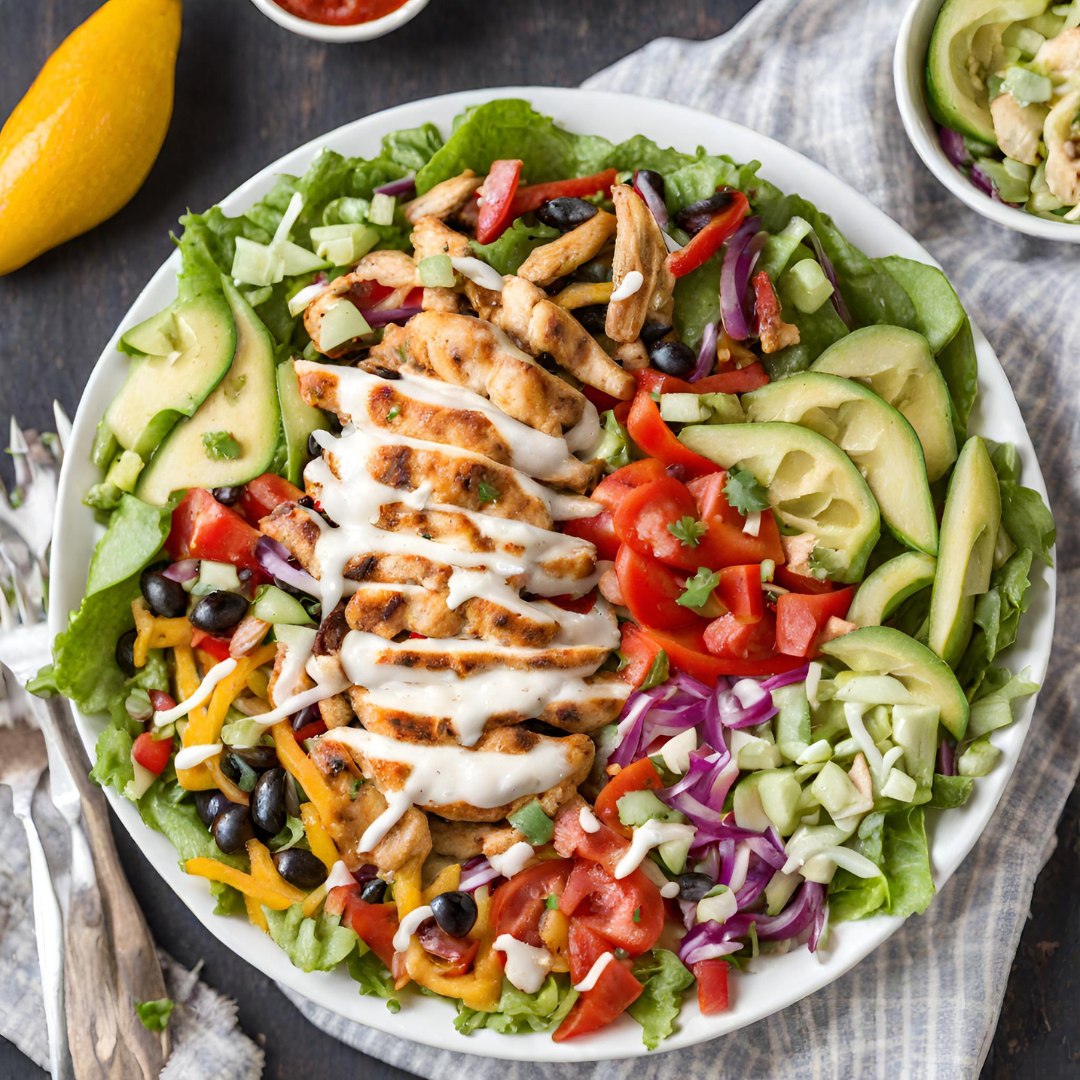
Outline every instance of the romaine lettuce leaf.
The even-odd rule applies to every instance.
[[[522,264],[534,250],[559,236],[558,230],[538,222],[529,225],[524,218],[518,218],[509,229],[494,241],[485,245],[474,240],[470,242],[473,251],[502,275],[515,274]]]
[[[90,564],[86,595],[90,596],[140,573],[161,549],[170,529],[172,504],[161,507],[150,505],[130,494],[124,494],[110,519],[106,532],[97,545]]]
[[[935,889],[930,869],[928,847],[926,838],[923,806],[916,806],[905,810],[894,811],[886,815],[883,837],[883,867],[889,886],[889,913],[903,917],[922,913],[933,899]]]
[[[467,1035],[484,1026],[503,1034],[515,1034],[553,1030],[568,1013],[578,995],[572,988],[568,976],[549,975],[539,990],[531,995],[514,988],[504,977],[499,1004],[494,1012],[483,1012],[474,1010],[460,1003],[454,1025],[459,1032]]]
[[[720,255],[715,255],[697,269],[677,280],[674,290],[673,324],[681,340],[695,350],[699,348],[705,327],[719,319],[719,284],[722,262]]]
[[[360,994],[382,997],[387,1003],[387,1009],[394,1014],[400,1010],[400,1003],[395,994],[393,976],[374,952],[370,951],[363,941],[357,941],[357,947],[347,956],[347,968],[352,979],[358,983]]]
[[[304,918],[301,904],[294,904],[285,911],[277,911],[264,907],[263,912],[267,920],[270,935],[274,942],[285,951],[293,965],[306,972],[331,970],[355,950],[358,939],[353,930],[340,925],[340,916],[321,911],[318,918]]]
[[[675,1019],[681,1010],[682,994],[694,983],[694,977],[673,952],[662,949],[655,949],[635,961],[633,974],[643,986],[643,992],[626,1010],[643,1028],[643,1043],[652,1051],[672,1032]]]
[[[101,731],[96,741],[95,752],[95,763],[89,775],[101,787],[113,786],[117,791],[122,792],[128,782],[134,779],[134,771],[130,755],[134,740],[130,732],[124,727],[117,727],[110,725]]]
[[[193,793],[187,791],[179,785],[171,769],[153,783],[138,803],[140,814],[145,824],[165,835],[174,846],[181,862],[198,857],[212,858],[231,866],[247,870],[248,864],[246,855],[226,855],[217,846],[210,832],[198,816]]]
[[[383,156],[405,169],[415,172],[422,168],[443,145],[443,139],[435,124],[427,123],[415,128],[399,130],[383,137],[382,144]]]
[[[829,921],[835,923],[865,918],[887,905],[889,896],[888,881],[883,877],[861,878],[840,867],[834,875],[828,891]],[[885,818],[884,812],[878,811],[865,815],[852,842],[848,845],[880,867],[883,862],[883,837]]]

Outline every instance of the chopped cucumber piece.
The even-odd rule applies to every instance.
[[[1053,89],[1050,78],[1017,65],[1007,67],[1002,87],[1003,91],[1010,93],[1021,107],[1037,103],[1044,103],[1050,101]]]
[[[887,781],[882,785],[881,792],[884,797],[895,799],[901,802],[909,803],[914,800],[918,786],[914,779],[895,767],[889,770]]]
[[[687,820],[684,815],[663,803],[652,791],[646,790],[627,792],[618,800],[617,805],[620,821],[627,827],[640,826],[651,820],[683,823]]]
[[[723,923],[737,912],[738,908],[734,891],[721,885],[717,892],[709,894],[697,903],[696,914],[696,921],[700,923],[712,921],[719,923]]]
[[[312,620],[303,606],[296,598],[273,585],[263,585],[257,590],[251,614],[267,623],[305,626],[311,624]]]
[[[360,259],[375,247],[380,238],[377,230],[368,225],[362,224],[346,223],[312,228],[310,232],[312,242],[316,244],[316,255],[327,260],[334,266],[343,266],[350,265]]]
[[[799,873],[788,873],[778,870],[773,875],[765,889],[765,894],[767,906],[767,914],[771,916],[779,915],[803,880]]]
[[[704,406],[700,395],[692,393],[670,393],[661,395],[660,402],[660,411],[662,419],[668,422],[693,423],[707,422],[711,416],[711,410]]]
[[[134,778],[126,784],[123,793],[126,798],[133,802],[137,802],[146,792],[158,777],[158,775],[150,771],[132,757],[131,762],[134,772]]]
[[[786,760],[794,762],[809,746],[811,739],[811,718],[805,683],[795,683],[772,690],[773,702],[779,711],[775,721],[776,743],[782,757]]]
[[[696,728],[689,728],[671,739],[660,749],[659,754],[665,766],[673,773],[683,776],[689,769],[689,754],[697,748],[698,736]]]
[[[966,749],[957,762],[957,771],[960,776],[971,777],[978,777],[988,775],[1001,755],[1001,751],[992,745],[988,735],[976,740]]]
[[[372,333],[371,328],[361,313],[351,301],[343,298],[327,311],[319,327],[320,350],[327,352],[349,341]]]
[[[421,259],[419,263],[419,276],[423,285],[427,287],[436,287],[453,288],[456,281],[455,272],[448,254],[439,254]]]
[[[191,595],[200,596],[217,591],[229,591],[240,592],[241,585],[236,567],[230,563],[218,562],[210,560],[201,560],[199,570],[199,574],[190,589]]]
[[[522,833],[529,844],[535,847],[548,843],[554,834],[554,823],[544,811],[538,800],[534,800],[508,816],[509,823]]]
[[[851,780],[845,770],[834,762],[827,762],[810,786],[810,791],[834,820],[847,817],[851,814],[865,811],[864,796]]]
[[[375,193],[372,198],[368,217],[370,222],[375,225],[388,226],[393,224],[396,202],[396,197],[381,193]]]
[[[932,784],[938,741],[938,730],[940,711],[935,705],[895,705],[892,711],[892,740],[905,751],[903,758],[906,772],[920,787]]]
[[[854,834],[858,822],[849,818],[844,820],[843,824],[800,825],[788,841],[785,847],[788,863],[794,869],[798,869],[825,850],[841,845]],[[827,878],[822,883],[827,884],[833,875],[829,871]]]
[[[832,296],[834,288],[819,264],[812,259],[802,259],[785,272],[782,284],[798,310],[806,314],[813,314]]]
[[[742,779],[737,786],[733,798],[733,806],[736,822],[739,826],[759,831],[764,831],[774,825],[782,836],[790,835],[799,824],[798,805],[803,790],[795,775],[794,767],[789,767],[754,772]]]
[[[113,485],[121,491],[129,493],[133,491],[143,467],[144,463],[140,455],[130,450],[125,450],[117,458],[109,469],[104,482]]]
[[[235,281],[254,286],[270,286],[281,280],[284,275],[283,258],[269,246],[238,236],[235,241],[235,250],[230,275]]]
[[[827,762],[833,756],[833,749],[827,738],[820,738],[808,746],[796,759],[797,764],[804,765]]]
[[[1030,194],[1028,183],[1013,176],[1001,162],[987,158],[981,158],[976,160],[978,168],[989,178],[1003,202],[1016,203],[1026,202]]]
[[[313,627],[284,623],[274,624],[273,631],[274,639],[285,644],[289,650],[295,650],[301,653],[310,653],[315,643],[316,631]]]
[[[898,680],[886,675],[857,675],[842,682],[837,680],[839,687],[836,693],[836,699],[843,701],[850,701],[868,704],[905,704],[911,702],[911,695],[905,686]]]
[[[658,856],[670,873],[674,875],[679,875],[685,872],[688,854],[692,840],[687,840],[676,839],[663,842],[656,849]]]
[[[730,732],[730,751],[740,770],[774,769],[781,765],[781,753],[775,742],[771,731],[767,729],[760,735],[751,734],[748,730],[735,729]]]

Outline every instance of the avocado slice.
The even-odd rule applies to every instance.
[[[941,525],[941,540],[931,602],[928,645],[951,666],[955,666],[964,652],[972,632],[975,598],[988,590],[1001,516],[1001,500],[997,475],[982,439],[973,435],[964,445],[950,481]]]
[[[856,592],[846,618],[860,627],[879,625],[893,613],[903,601],[922,589],[933,585],[936,563],[934,556],[919,552],[907,552],[882,564],[864,580]]]
[[[749,419],[754,422],[784,421],[806,427],[824,436],[846,453],[864,477],[880,508],[881,518],[898,539],[907,546],[934,555],[937,550],[937,520],[926,475],[922,449],[915,431],[899,412],[866,387],[852,380],[818,372],[806,372],[768,384],[740,399]]]
[[[329,419],[325,411],[306,404],[301,395],[294,365],[291,361],[278,365],[276,373],[276,383],[286,444],[287,458],[285,477],[297,487],[303,487],[303,470],[310,457],[308,450],[309,437],[314,431],[329,429]]]
[[[929,648],[898,630],[882,626],[870,626],[851,632],[823,645],[822,651],[840,661],[853,671],[886,674],[898,679],[910,693],[914,704],[939,707],[941,723],[958,739],[962,738],[968,724],[969,708],[967,700],[951,669]]]
[[[103,424],[122,447],[147,460],[180,418],[191,416],[222,379],[233,361],[238,333],[230,307],[222,293],[209,293],[175,304],[128,331],[120,340],[124,350],[137,354],[123,386],[107,410]]]
[[[1010,24],[1040,15],[1048,8],[1045,0],[945,0],[933,29],[928,51],[926,73],[927,104],[932,117],[941,125],[988,144],[997,145],[985,77],[994,74],[999,66],[1003,66],[1002,35]],[[969,63],[973,57],[981,74],[979,84],[973,81]]]
[[[699,425],[684,428],[678,437],[687,447],[728,469],[736,467],[748,470],[767,490],[770,504],[780,521],[793,531],[812,533],[818,540],[825,561],[830,564],[828,577],[846,583],[860,580],[867,559],[880,534],[879,508],[864,478],[847,455],[832,442],[808,428],[781,421],[749,424]]]
[[[832,345],[815,361],[810,370],[846,377],[867,386],[908,421],[918,436],[923,452],[927,479],[931,484],[945,474],[956,458],[957,452],[952,416],[952,404],[946,383],[925,338],[905,328],[879,325],[858,329]]]
[[[142,473],[135,494],[153,505],[164,505],[173,491],[194,487],[214,488],[241,484],[265,472],[271,464],[280,434],[281,420],[276,387],[274,346],[270,335],[254,311],[227,279],[223,279],[225,294],[237,330],[236,354],[226,376],[190,418],[177,424],[158,449]],[[214,444],[225,444],[225,452],[211,457]]]

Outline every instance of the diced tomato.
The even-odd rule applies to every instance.
[[[439,927],[433,918],[422,923],[417,932],[420,944],[429,954],[448,961],[448,965],[440,965],[440,974],[448,976],[457,976],[467,973],[479,948],[479,941],[451,937]]]
[[[774,573],[774,581],[785,588],[798,593],[811,594],[820,594],[833,592],[836,587],[830,580],[822,580],[809,576],[797,574],[784,567],[778,565]]]
[[[756,563],[769,559],[778,565],[784,562],[785,556],[775,518],[768,512],[762,514],[757,537],[744,532],[745,517],[728,503],[724,490],[727,480],[727,473],[722,471],[690,481],[687,485],[696,502],[699,520],[708,527],[697,548],[703,563],[715,569],[725,566]]]
[[[631,438],[643,452],[658,460],[665,466],[676,465],[681,466],[689,476],[694,477],[718,471],[718,466],[708,459],[691,451],[681,443],[661,417],[658,407],[647,390],[639,389],[634,399],[627,421],[627,428]]]
[[[593,988],[581,994],[552,1037],[554,1041],[561,1042],[569,1038],[599,1030],[621,1015],[643,992],[643,986],[626,966],[614,959],[606,965]]]
[[[581,389],[582,394],[594,405],[599,413],[602,413],[613,409],[621,403],[620,400],[600,390],[584,384]]]
[[[602,192],[609,196],[618,172],[614,168],[588,176],[520,187],[514,197],[511,209],[511,221],[529,211],[535,210],[545,203],[560,197],[573,197],[582,198]]]
[[[706,647],[704,633],[707,622],[702,618],[697,625],[673,631],[644,630],[667,654],[672,666],[713,687],[720,676],[764,677],[792,670],[805,663],[802,659],[778,654],[764,660],[748,660],[712,655]]]
[[[193,628],[191,642],[193,647],[206,653],[219,662],[228,659],[230,655],[230,638],[212,635],[197,628]]]
[[[758,389],[769,382],[769,378],[760,362],[755,362],[742,368],[711,375],[691,384],[695,393],[717,393],[740,394]]]
[[[294,731],[294,738],[296,742],[302,746],[305,740],[316,737],[325,733],[327,729],[325,722],[321,718]]]
[[[598,831],[588,833],[581,825],[579,804],[569,803],[559,812],[555,820],[553,843],[555,850],[565,858],[575,856],[599,863],[613,875],[619,861],[629,848],[629,842],[601,822]]]
[[[697,982],[699,1006],[702,1015],[711,1015],[726,1011],[729,1004],[729,989],[728,985],[729,963],[722,957],[698,962],[691,967]]]
[[[725,567],[720,570],[720,580],[718,588],[720,599],[728,610],[738,621],[749,624],[758,622],[764,615],[764,602],[759,564],[745,564]]]
[[[587,927],[616,947],[623,948],[630,957],[639,955],[653,946],[661,933],[665,919],[665,906],[658,889],[640,869],[618,880],[603,865],[580,857],[575,863],[559,902],[559,910],[574,923]]]
[[[632,832],[620,821],[617,804],[619,799],[630,792],[644,790],[658,790],[664,787],[663,780],[650,759],[645,757],[622,769],[611,778],[600,792],[595,802],[594,808],[597,816],[614,831],[628,838]]]
[[[854,585],[829,593],[814,594],[786,593],[777,599],[776,640],[778,650],[786,655],[807,658],[817,655],[817,639],[830,617],[845,618],[855,592]]]
[[[155,740],[149,732],[144,732],[135,739],[131,753],[134,760],[139,764],[156,775],[160,775],[168,764],[173,746],[173,740],[169,738]]]
[[[395,960],[399,955],[394,951],[393,938],[398,928],[395,903],[371,904],[360,898],[361,885],[357,884],[338,887],[330,891],[325,906],[330,913],[342,913],[342,923],[351,928],[394,974]]]
[[[615,532],[612,513],[604,509],[601,513],[589,518],[578,518],[563,522],[562,529],[563,533],[592,543],[597,548],[597,557],[602,560],[612,560],[616,558],[620,542]]]
[[[728,612],[709,623],[704,634],[705,645],[709,652],[721,658],[748,661],[760,661],[767,660],[776,655],[776,621],[771,612],[765,612],[758,621],[751,623],[740,621],[733,612]]]
[[[707,225],[697,232],[683,248],[670,254],[667,259],[668,268],[675,278],[681,278],[704,264],[738,230],[749,210],[749,204],[745,195],[739,191],[731,190],[729,204],[714,215]]]
[[[635,551],[626,543],[619,548],[615,566],[620,590],[626,605],[638,623],[651,628],[674,629],[692,624],[701,618],[694,611],[677,603],[684,592],[684,578],[663,563]]]
[[[518,159],[493,161],[481,190],[482,198],[476,232],[477,242],[487,244],[498,238],[514,218],[512,203],[517,192],[523,162]]]
[[[237,508],[250,524],[256,525],[282,503],[297,502],[305,493],[284,478],[272,473],[266,473],[247,483],[237,504]]]
[[[407,294],[403,307],[418,307],[422,306],[424,291],[423,287],[416,287]]]
[[[620,652],[628,662],[621,672],[621,677],[635,689],[643,684],[661,651],[659,646],[633,623],[626,622],[621,625],[621,635]]]
[[[374,306],[386,298],[394,291],[392,287],[380,283],[372,279],[354,281],[343,295],[359,309],[363,310]]]
[[[490,917],[496,935],[509,934],[516,939],[537,947],[543,944],[539,931],[539,923],[546,909],[546,899],[551,895],[561,896],[574,864],[569,858],[544,861],[515,875],[496,889],[493,895]]]
[[[614,530],[620,541],[636,551],[693,574],[703,562],[698,547],[683,544],[670,528],[680,522],[684,517],[695,518],[697,508],[693,497],[682,482],[666,476],[662,479],[637,487],[623,498],[613,518]]]
[[[601,481],[593,492],[591,497],[610,511],[616,511],[623,498],[636,487],[662,479],[667,475],[661,462],[651,458],[645,458],[621,467]]]
[[[193,487],[187,493],[172,513],[170,532],[165,544],[165,550],[174,561],[189,558],[193,558],[232,563],[241,568],[259,570],[255,549],[261,534],[237,513],[217,502],[208,490]]]
[[[588,974],[595,962],[606,952],[611,951],[611,944],[602,936],[593,930],[581,920],[572,919],[569,926],[567,950],[572,984],[581,982]]]

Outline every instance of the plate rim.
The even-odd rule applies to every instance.
[[[583,89],[515,86],[461,91],[406,103],[344,124],[307,142],[265,166],[217,203],[233,213],[247,206],[281,171],[295,171],[325,145],[351,146],[351,153],[366,152],[388,131],[432,119],[447,131],[449,118],[464,107],[501,97],[523,97],[574,129],[626,128],[679,144],[706,141],[718,152],[765,161],[761,173],[790,192],[797,187],[837,220],[846,236],[881,230],[886,240],[876,248],[860,236],[858,246],[887,255],[900,250],[937,267],[937,262],[913,237],[859,192],[806,156],[742,125],[682,105],[641,96]],[[545,1032],[508,1039],[486,1030],[462,1037],[453,1027],[447,1004],[415,994],[398,1014],[389,1013],[381,999],[360,996],[346,973],[302,973],[276,948],[267,949],[265,936],[249,924],[212,915],[213,901],[201,880],[182,873],[170,841],[141,822],[137,808],[110,787],[105,793],[113,809],[146,858],[206,929],[245,961],[313,1003],[383,1033],[443,1050],[515,1061],[586,1062],[645,1056],[638,1026],[626,1017],[586,1040],[555,1044]],[[50,637],[61,631],[84,594],[93,515],[80,501],[92,469],[87,460],[95,426],[123,374],[124,362],[115,349],[122,331],[168,302],[180,255],[174,250],[139,293],[99,357],[82,393],[59,485],[54,536],[62,538],[51,553],[52,603],[49,614]],[[679,1028],[654,1054],[698,1044],[742,1028],[791,1005],[835,981],[892,935],[905,921],[895,916],[881,916],[835,930],[828,954],[820,962],[802,949],[766,961],[787,979],[769,979],[763,970],[745,981],[733,1009],[721,1016],[702,1018],[692,997],[684,1003]],[[1030,697],[1012,726],[1001,732],[1002,761],[942,829],[934,828],[930,840],[935,883],[939,892],[986,829],[1018,761],[1038,695]],[[1025,468],[1025,482],[1046,497],[1046,486],[1014,394],[990,344],[973,321],[981,391],[989,391],[996,421],[1016,443]],[[1043,681],[1053,634],[1056,569],[1033,571],[1033,601],[1014,650],[1029,655],[1035,678]],[[84,716],[73,706],[77,727],[91,761],[101,719]],[[761,1002],[767,984],[789,987]],[[732,143],[753,146],[751,154],[736,150]],[[337,992],[342,986],[351,991],[343,1000]]]

